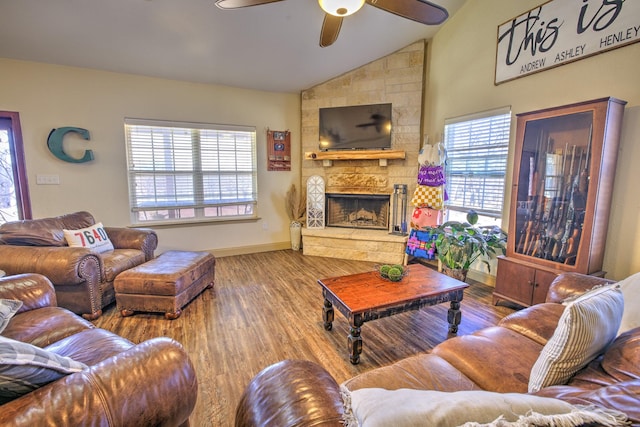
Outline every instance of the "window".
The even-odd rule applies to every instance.
[[[23,146],[19,116],[18,112],[6,112],[0,111],[0,224],[11,221],[26,219],[31,219],[31,208],[26,175]]]
[[[500,225],[503,205],[505,177],[510,132],[511,116],[509,107],[497,110],[445,120],[444,144],[447,152],[446,175],[447,180],[446,187],[448,198],[449,220],[465,220],[466,214],[471,208],[480,215],[479,223],[483,225]]]
[[[235,219],[252,218],[256,217],[257,189],[256,143],[256,128],[248,127],[193,123],[164,122],[134,119],[125,119],[125,130],[128,154],[130,204],[134,223],[190,221],[212,219]]]

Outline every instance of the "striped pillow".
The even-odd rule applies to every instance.
[[[81,371],[88,367],[84,364],[32,345],[0,336],[0,404],[5,403],[48,383],[56,380],[67,374]]]
[[[536,392],[547,386],[565,384],[573,375],[606,349],[616,336],[620,323],[624,306],[623,297],[618,285],[610,285],[594,289],[567,304],[556,329],[550,340],[546,343],[532,369],[528,388],[529,392]]]
[[[22,301],[17,300],[5,299],[0,299],[0,333],[4,330],[13,316],[23,305]]]

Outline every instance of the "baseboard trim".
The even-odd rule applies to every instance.
[[[492,287],[495,287],[495,276],[491,274],[476,270],[470,269],[468,273],[468,277],[473,280],[477,281]]]
[[[471,268],[467,273],[467,277],[472,280],[482,283],[495,288],[495,284],[496,276],[492,274]],[[431,266],[441,272],[440,262],[437,260],[427,260],[419,258],[416,258],[416,262],[427,265]]]
[[[245,246],[220,249],[216,249],[208,250],[210,252],[216,257],[224,257],[229,256],[242,255],[254,253],[275,251],[280,250],[291,249],[291,244],[290,240],[285,242],[278,242],[266,244]]]

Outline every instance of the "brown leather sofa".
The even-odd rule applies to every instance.
[[[361,374],[342,383],[351,391],[367,388],[434,390],[448,392],[467,390],[483,390],[504,393],[527,393],[530,372],[546,342],[552,337],[564,308],[560,302],[573,295],[579,294],[604,283],[604,279],[576,274],[563,274],[553,282],[545,302],[514,313],[504,318],[498,325],[486,328],[469,335],[451,338],[438,345],[430,352],[407,358],[389,366],[378,368]],[[287,425],[341,425],[343,409],[340,387],[327,371],[311,361],[286,360],[266,368],[253,379],[247,387],[237,407],[236,426]],[[640,425],[640,328],[635,328],[621,335],[598,357],[572,377],[567,384],[543,388],[535,395],[558,398],[574,405],[596,405],[620,411],[627,415],[634,425]]]
[[[88,365],[87,369],[65,376],[6,403],[0,406],[0,425],[23,426],[149,426],[174,426],[187,425],[197,397],[197,378],[193,367],[182,346],[177,342],[168,338],[155,338],[136,345],[125,339],[106,330],[97,328],[90,322],[56,305],[56,295],[49,280],[43,276],[35,274],[23,274],[0,279],[0,298],[19,300],[24,304],[1,333],[4,337],[31,344]]]
[[[88,212],[77,212],[56,217],[10,222],[0,225],[0,269],[11,275],[26,273],[39,273],[50,279],[56,290],[58,304],[90,320],[97,319],[102,313],[102,308],[116,301],[113,280],[121,272],[141,264],[152,259],[158,243],[157,235],[153,230],[110,227],[103,227],[114,246],[114,251],[95,253],[85,248],[69,247],[64,239],[63,229],[74,230],[85,228],[96,224],[95,218]]]

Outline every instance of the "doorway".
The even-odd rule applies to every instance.
[[[11,221],[26,219],[31,219],[31,210],[24,156],[24,150],[18,112],[0,111],[0,224]]]

